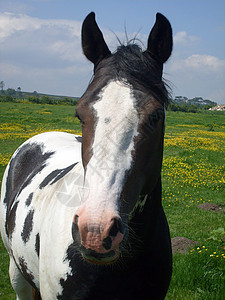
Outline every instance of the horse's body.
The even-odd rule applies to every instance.
[[[170,237],[167,223],[161,202],[161,170],[163,147],[164,123],[164,108],[167,103],[167,93],[162,81],[162,65],[169,58],[172,48],[172,31],[168,20],[159,14],[149,37],[147,50],[143,52],[135,45],[121,46],[115,54],[111,54],[95,21],[93,12],[84,21],[82,32],[82,43],[84,54],[95,65],[95,75],[85,94],[79,101],[76,110],[83,127],[82,150],[81,156],[81,137],[65,133],[54,132],[41,134],[30,139],[16,150],[6,170],[2,184],[0,211],[2,239],[10,256],[10,279],[19,299],[32,299],[32,287],[44,300],[55,299],[163,299],[169,286],[172,265]]]

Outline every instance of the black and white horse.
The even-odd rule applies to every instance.
[[[172,50],[172,31],[169,21],[158,12],[155,24],[148,38],[147,50],[143,51],[134,43],[119,47],[115,53],[111,53],[96,22],[94,13],[90,13],[85,19],[82,29],[82,45],[84,54],[94,65],[94,78],[77,104],[76,113],[82,124],[82,138],[68,133],[48,132],[32,137],[15,151],[3,177],[0,207],[0,221],[2,238],[10,257],[10,278],[18,299],[30,299],[34,296],[43,300],[62,299],[124,299],[164,299],[170,282],[172,265],[170,236],[166,218],[161,203],[161,170],[163,150],[165,107],[168,102],[168,94],[162,79],[163,64],[168,60]]]

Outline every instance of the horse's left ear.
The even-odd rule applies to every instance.
[[[95,13],[91,12],[85,19],[82,26],[82,47],[84,55],[94,64],[96,65],[98,63],[104,58],[110,55],[111,53],[103,37],[103,35],[97,24],[95,20]]]
[[[157,13],[155,23],[150,33],[148,40],[147,52],[148,52],[162,64],[167,61],[171,54],[173,46],[172,28],[171,27],[170,23],[167,19],[166,17],[159,13]]]

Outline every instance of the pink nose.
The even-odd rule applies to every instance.
[[[108,253],[112,250],[118,254],[119,250],[119,246],[123,239],[124,233],[122,222],[119,216],[114,215],[110,214],[105,214],[99,218],[92,217],[85,211],[80,212],[82,213],[77,213],[74,218],[74,223],[76,223],[78,227],[82,246],[86,249],[91,250],[98,254],[104,254]]]

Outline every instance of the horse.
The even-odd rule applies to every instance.
[[[162,78],[163,66],[172,53],[172,28],[166,17],[157,12],[155,23],[148,37],[147,50],[142,50],[135,40],[120,45],[115,52],[111,53],[95,20],[95,13],[91,12],[83,21],[81,38],[83,53],[94,66],[94,75],[86,91],[79,100],[76,109],[76,116],[80,119],[83,137],[63,132],[47,132],[34,136],[22,144],[14,153],[6,169],[2,183],[0,210],[0,218],[2,239],[10,257],[10,279],[18,299],[41,299],[45,300],[60,299],[96,299],[100,300],[131,299],[164,299],[168,289],[172,272],[171,242],[168,224],[161,202],[162,196],[161,173],[165,120],[165,109],[169,100],[169,94],[167,86]]]

